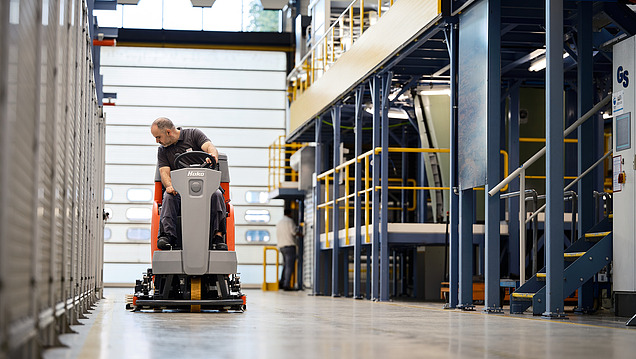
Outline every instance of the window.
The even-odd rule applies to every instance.
[[[135,221],[150,221],[152,212],[150,208],[128,208],[126,211],[126,217],[128,220]]]
[[[109,240],[111,238],[112,234],[112,232],[110,228],[104,228],[104,240]]]
[[[266,223],[270,221],[270,214],[268,210],[258,210],[250,209],[245,212],[245,216],[244,217],[247,222],[256,223]]]
[[[151,230],[146,228],[128,228],[126,233],[127,239],[132,240],[140,240],[146,241],[150,240],[151,236]]]
[[[104,201],[111,201],[113,197],[113,192],[111,188],[106,187],[105,189],[104,187]]]
[[[263,191],[247,191],[245,194],[245,199],[247,203],[268,203],[269,201],[268,193]]]
[[[247,243],[248,242],[269,242],[270,240],[270,235],[269,231],[265,230],[248,230],[245,235]]]
[[[132,188],[127,191],[127,199],[132,202],[148,202],[152,200],[152,192],[150,189],[142,188]]]

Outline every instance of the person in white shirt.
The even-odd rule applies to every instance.
[[[284,211],[284,217],[276,224],[277,244],[280,251],[283,255],[283,270],[280,289],[287,290],[294,290],[294,286],[291,282],[291,277],[295,266],[297,246],[297,227],[291,216],[291,209],[287,208]]]

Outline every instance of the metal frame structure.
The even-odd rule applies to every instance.
[[[105,125],[101,105],[101,85],[93,42],[97,30],[92,21],[93,1],[22,1],[18,2],[3,2],[0,6],[0,95],[0,123],[3,129],[0,164],[0,184],[4,192],[0,204],[0,357],[37,358],[44,348],[59,345],[58,335],[72,332],[69,325],[75,325],[102,296],[103,239],[105,214],[103,205]]]
[[[506,0],[490,0],[489,5],[492,18],[488,39],[491,44],[488,79],[489,137],[488,160],[488,189],[491,193],[501,178],[500,161],[494,161],[496,152],[506,146],[510,155],[508,164],[514,169],[520,165],[520,141],[519,112],[521,88],[546,88],[546,119],[548,155],[546,159],[549,210],[545,219],[549,293],[545,317],[561,317],[563,312],[563,294],[557,282],[562,275],[563,201],[563,102],[562,89],[577,85],[579,117],[593,106],[594,91],[598,96],[608,89],[603,83],[611,71],[611,55],[607,51],[618,38],[634,33],[635,13],[624,5],[608,2],[565,2],[556,0],[519,2]],[[393,167],[388,149],[394,144],[408,142],[417,136],[417,128],[405,123],[395,132],[388,112],[399,96],[413,90],[417,85],[442,81],[450,84],[451,172],[450,188],[457,189],[457,108],[463,104],[457,94],[458,62],[458,15],[478,1],[442,1],[444,11],[441,19],[423,30],[420,35],[358,84],[353,84],[351,91],[334,100],[333,105],[289,134],[286,142],[315,141],[321,150],[316,150],[316,175],[341,165],[339,152],[340,142],[352,144],[357,159],[366,147],[379,148],[372,161],[372,231],[369,245],[365,244],[362,161],[356,160],[352,178],[357,196],[353,196],[353,297],[361,299],[364,282],[359,268],[366,252],[368,291],[370,299],[385,301],[390,297],[389,274],[392,252],[399,240],[392,240],[388,199],[389,183],[389,169]],[[473,305],[472,280],[475,269],[473,244],[485,242],[486,248],[482,259],[485,264],[485,307],[488,312],[500,312],[500,278],[502,274],[518,275],[519,263],[528,262],[527,257],[519,258],[519,225],[509,220],[509,240],[502,242],[500,228],[502,200],[487,195],[485,240],[472,230],[475,219],[475,195],[473,190],[452,190],[450,197],[449,240],[449,308],[471,309]],[[342,263],[348,263],[350,254],[338,230],[350,224],[331,226],[330,236],[340,248],[326,248],[320,240],[323,219],[315,214],[314,233],[315,243],[314,294],[348,295],[348,277],[342,275]],[[595,210],[590,204],[591,192],[603,185],[596,175],[579,181],[578,216],[591,219]],[[594,120],[579,129],[578,148],[598,148],[600,119],[595,115]],[[601,154],[578,150],[578,174],[582,174]],[[409,245],[437,243],[433,236],[412,233]],[[590,33],[590,19],[600,13],[612,20]],[[527,70],[530,63],[543,57],[547,59],[547,72]],[[508,146],[498,141],[503,135],[507,102],[510,119]],[[518,218],[517,197],[508,198],[508,218]],[[315,205],[321,204],[323,185],[317,180],[314,195]],[[502,251],[508,263],[508,273],[499,273]],[[588,232],[590,225],[578,219],[578,234]],[[318,284],[331,277],[331,290]],[[319,258],[331,260],[331,274]],[[339,204],[333,206],[331,216],[337,218]],[[372,103],[369,115],[362,110],[366,103]],[[370,136],[363,136],[363,128],[373,128]],[[333,199],[338,198],[338,185],[333,185]],[[512,181],[510,191],[518,190],[518,181]],[[329,114],[333,114],[331,126],[327,125]],[[339,183],[335,171],[333,183]],[[593,89],[593,78],[598,85]]]

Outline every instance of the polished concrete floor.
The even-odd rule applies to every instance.
[[[80,325],[72,328],[79,333],[62,335],[61,341],[70,347],[46,350],[43,357],[48,359],[67,358],[298,358],[618,358],[636,358],[636,327],[624,327],[624,320],[612,317],[571,315],[569,320],[551,320],[534,318],[530,315],[516,316],[445,310],[438,304],[395,302],[381,303],[347,298],[313,297],[304,292],[263,292],[259,290],[247,290],[248,310],[244,313],[135,313],[125,310],[125,294],[132,293],[132,289],[105,289],[104,298]]]

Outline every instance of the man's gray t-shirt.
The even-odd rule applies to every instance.
[[[157,155],[159,168],[164,167],[170,167],[171,170],[174,170],[174,161],[177,156],[185,152],[194,151],[202,151],[201,146],[206,142],[210,141],[206,135],[200,129],[184,129],[177,127],[180,131],[180,135],[178,140],[175,144],[165,147],[161,145],[159,146]]]

